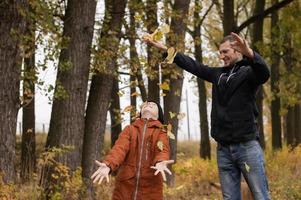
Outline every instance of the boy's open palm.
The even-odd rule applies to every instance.
[[[98,181],[98,184],[101,184],[103,179],[106,178],[107,182],[109,182],[109,176],[110,168],[104,163],[102,163],[96,160],[95,162],[99,167],[94,173],[91,177],[91,178],[93,181],[93,183],[97,183]]]
[[[151,166],[151,168],[156,170],[154,174],[155,175],[156,175],[160,172],[162,176],[164,181],[166,181],[166,177],[165,172],[169,173],[170,175],[172,174],[170,170],[167,167],[168,164],[170,164],[174,163],[174,160],[166,160],[156,163],[156,165],[155,166]]]

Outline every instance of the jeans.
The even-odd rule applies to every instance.
[[[264,167],[264,163],[262,149],[257,140],[251,140],[253,141],[244,142],[236,144],[222,145],[218,143],[217,150],[217,158],[219,173],[223,196],[223,200],[241,200],[240,181],[241,183],[241,175],[242,173],[252,193],[255,200],[270,200],[270,197],[268,189],[268,185]]]

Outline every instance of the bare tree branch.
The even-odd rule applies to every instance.
[[[284,0],[276,4],[267,9],[263,12],[259,14],[257,14],[251,17],[244,22],[238,27],[236,29],[234,32],[238,33],[251,24],[260,19],[264,18],[271,13],[280,9],[285,6],[294,1],[295,0]]]

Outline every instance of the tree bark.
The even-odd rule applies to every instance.
[[[25,29],[25,20],[22,14],[27,12],[28,6],[28,2],[25,0],[8,0],[0,3],[0,9],[0,63],[0,77],[1,81],[0,88],[0,153],[0,170],[3,174],[2,180],[6,183],[12,183],[15,179],[15,154],[16,132],[17,116],[20,105],[19,98],[20,81],[21,71],[21,64],[22,60],[21,55],[20,41]]]
[[[288,108],[288,112],[287,115],[285,119],[286,119],[287,129],[287,133],[286,137],[287,135],[286,141],[288,146],[293,147],[294,147],[295,143],[295,122],[294,124],[295,120],[295,111],[293,106],[291,106]]]
[[[274,12],[286,6],[290,3],[294,1],[295,0],[284,0],[280,2],[275,4],[269,8],[260,13],[258,13],[253,16],[249,18],[245,21],[239,26],[234,30],[237,33],[241,32],[242,30],[251,24],[258,20],[262,20],[263,19],[273,12]]]
[[[148,99],[156,102],[160,103],[160,91],[159,82],[160,84],[159,77],[159,63],[161,58],[159,50],[148,45],[147,48],[147,53],[148,67],[147,71],[148,81]],[[157,27],[158,27],[157,16],[157,1],[155,0],[147,0],[146,10],[147,22],[146,20],[147,31],[150,33],[154,32]]]
[[[177,117],[170,118],[170,112],[177,114],[179,113],[181,98],[182,89],[183,81],[183,70],[177,67],[173,66],[168,66],[170,71],[165,70],[170,74],[164,74],[162,82],[168,82],[171,90],[164,92],[167,94],[164,98],[164,117],[166,122],[172,124],[172,132],[175,136],[175,139],[170,139],[170,158],[176,161],[177,145],[177,141],[178,121]],[[175,0],[173,7],[173,12],[171,22],[171,26],[172,36],[168,39],[169,46],[174,46],[180,51],[184,51],[184,41],[186,29],[186,24],[184,20],[188,13],[189,6],[190,0]],[[168,177],[168,183],[171,187],[174,185],[174,175]],[[174,74],[175,70],[177,74]]]
[[[46,148],[49,149],[56,147],[71,146],[72,150],[58,157],[57,160],[73,170],[80,166],[82,158],[82,146],[84,130],[85,111],[89,72],[90,66],[91,50],[92,38],[93,38],[96,4],[96,0],[69,0],[67,6],[64,19],[63,38],[67,44],[61,50],[58,67],[58,72],[54,94],[54,98],[49,131],[46,143]],[[45,171],[46,183],[41,182],[48,192],[49,187],[54,181],[50,175],[54,172],[52,167],[51,167]]]
[[[264,135],[263,116],[263,85],[259,86],[259,87],[256,100],[258,109],[259,110],[258,117],[259,138],[259,141],[262,148],[265,149],[265,139]],[[258,51],[257,44],[261,42],[262,44],[263,40],[263,19],[259,19],[261,20],[257,20],[254,24],[252,32],[252,46],[255,51]],[[265,0],[256,0],[256,2],[254,10],[254,14],[260,13],[264,11],[265,4]]]
[[[113,81],[112,91],[111,98],[110,112],[111,122],[111,147],[113,147],[119,135],[122,130],[121,122],[120,99],[118,94],[119,90],[119,87],[118,78],[115,78]]]
[[[107,0],[105,3],[105,10],[106,10],[101,32],[101,36],[99,42],[99,50],[98,55],[103,55],[96,60],[95,67],[97,71],[92,77],[91,87],[88,100],[85,122],[85,133],[84,137],[82,167],[83,171],[82,174],[87,188],[88,198],[92,198],[92,185],[90,177],[96,168],[94,161],[99,158],[102,147],[102,139],[105,131],[106,123],[106,118],[113,85],[113,79],[116,78],[117,70],[116,60],[117,58],[116,50],[118,49],[121,36],[121,26],[125,11],[126,1],[124,0]]]
[[[199,78],[197,78],[197,82],[199,95],[199,105],[200,127],[201,132],[200,145],[200,157],[204,159],[211,159],[211,151],[209,135],[208,119],[207,114],[207,105],[206,101],[207,97],[207,94],[205,86],[205,81]],[[194,22],[194,27],[193,36],[194,40],[195,58],[201,63],[203,63],[202,50],[201,28],[201,27],[203,20],[201,20],[200,15],[199,16],[201,6],[200,1],[195,1]]]
[[[300,132],[301,128],[301,104],[299,103],[298,102],[295,106],[294,111],[295,109],[295,146],[297,146],[301,144],[301,130]]]
[[[28,36],[29,40],[26,45],[27,49],[25,55],[29,56],[24,58],[24,68],[23,91],[23,100],[25,105],[23,106],[22,125],[22,138],[21,161],[21,168],[20,175],[22,182],[26,182],[31,180],[33,178],[33,174],[36,170],[36,157],[35,150],[36,146],[35,137],[35,83],[36,79],[35,64],[35,25],[33,19],[27,19],[26,27],[26,31],[25,35]]]
[[[226,36],[230,34],[235,28],[236,26],[234,18],[234,0],[223,0],[223,24],[224,36]]]
[[[279,53],[275,51],[279,49],[277,48],[272,48],[272,54],[271,75],[271,90],[273,94],[274,98],[271,103],[271,110],[272,132],[272,146],[273,150],[276,150],[282,148],[281,122],[280,113],[281,106],[280,103],[280,97],[278,96],[279,90],[279,80],[280,74],[279,70],[280,64],[280,58]],[[279,43],[279,30],[278,23],[279,19],[277,11],[276,11],[272,13],[271,24],[272,29],[271,30],[271,39],[272,45],[273,47],[277,47],[277,43]],[[278,0],[274,0],[273,2],[274,4],[278,3]]]

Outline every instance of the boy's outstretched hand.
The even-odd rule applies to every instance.
[[[168,164],[170,164],[174,163],[174,160],[166,160],[156,163],[156,165],[155,166],[151,166],[151,168],[156,170],[154,174],[155,175],[156,175],[160,172],[162,176],[164,181],[166,181],[166,177],[165,172],[169,173],[170,175],[172,174],[170,170],[167,167]]]
[[[103,179],[106,178],[107,182],[109,182],[109,176],[110,168],[104,163],[102,163],[96,160],[95,162],[99,167],[94,173],[91,177],[92,181],[93,179],[93,183],[99,182],[97,183],[100,184],[101,184]]]

